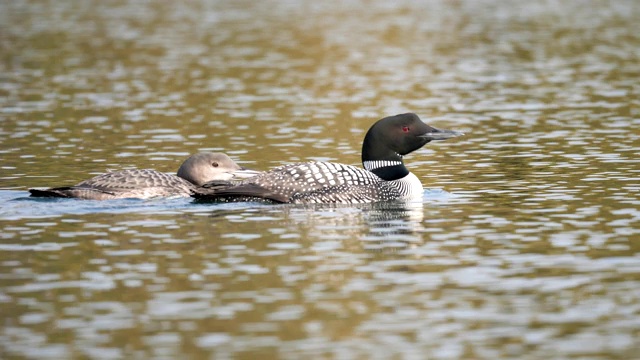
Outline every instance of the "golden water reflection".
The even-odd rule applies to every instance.
[[[203,0],[185,3],[118,1],[3,2],[0,6],[0,308],[0,353],[10,357],[45,358],[402,358],[413,359],[556,358],[629,359],[638,357],[640,260],[639,161],[640,28],[637,21],[640,9],[634,1],[598,2],[474,2],[286,1],[232,2]],[[188,154],[206,150],[226,152],[243,165],[261,170],[292,161],[317,159],[359,164],[361,140],[370,124],[382,116],[414,111],[434,126],[467,132],[455,141],[431,144],[404,159],[427,188],[422,203],[326,207],[267,206],[259,204],[193,204],[189,199],[94,201],[27,199],[27,187],[73,184],[109,169],[150,168],[173,173]]]

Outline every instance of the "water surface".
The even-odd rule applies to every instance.
[[[0,6],[0,344],[1,358],[259,358],[484,359],[509,358],[629,359],[640,357],[640,96],[640,6],[635,2],[414,1],[234,2],[206,1],[178,2],[93,1],[3,2]],[[71,185],[108,169],[149,168],[173,173],[190,153],[223,150],[244,166],[260,169],[302,160],[326,160],[358,165],[363,134],[376,119],[411,110],[431,125],[467,132],[464,137],[430,144],[404,159],[426,188],[422,202],[352,206],[269,206],[255,203],[197,204],[188,199],[87,201],[28,199],[28,187]]]

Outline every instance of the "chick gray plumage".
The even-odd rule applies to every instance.
[[[79,183],[73,186],[42,189],[28,189],[32,197],[54,197],[102,200],[125,198],[136,198],[145,199],[159,197],[187,197],[191,195],[196,187],[213,180],[228,181],[247,178],[259,174],[259,172],[246,169],[238,165],[224,153],[197,153],[186,159],[180,167],[176,175],[164,173],[149,169],[132,169],[105,173]]]

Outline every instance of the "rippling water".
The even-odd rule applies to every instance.
[[[634,1],[454,1],[365,1],[231,1],[178,2],[113,1],[1,2],[0,18],[0,358],[335,358],[472,359],[523,358],[627,359],[640,357],[640,60],[640,5]],[[347,206],[269,206],[257,204],[196,204],[187,199],[92,201],[29,199],[26,188],[73,184],[109,169],[150,168],[174,173],[184,158],[198,151],[223,151],[248,168],[265,169],[288,162],[316,159],[358,164],[363,134],[378,117],[413,111],[432,125],[466,132],[464,137],[428,145],[404,159],[426,188],[422,202]]]

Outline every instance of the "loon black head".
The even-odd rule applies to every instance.
[[[426,124],[414,113],[407,113],[386,117],[373,124],[365,136],[362,151],[362,160],[364,167],[385,180],[394,180],[406,176],[409,172],[404,165],[402,156],[417,150],[433,140],[443,140],[462,135],[462,133],[454,131],[437,129]]]

